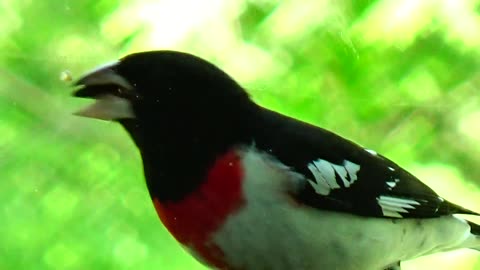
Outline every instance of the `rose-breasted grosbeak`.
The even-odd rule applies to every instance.
[[[399,269],[401,261],[432,253],[462,248],[480,249],[480,226],[453,216],[453,214],[479,214],[444,200],[415,177],[385,157],[325,130],[269,110],[254,103],[243,88],[230,77],[212,64],[189,54],[171,51],[152,51],[128,55],[117,62],[92,71],[76,82],[75,96],[96,99],[95,103],[77,113],[83,116],[117,121],[128,131],[141,152],[147,186],[160,219],[176,239],[201,261],[213,268],[233,270],[279,270],[326,269],[330,270]]]

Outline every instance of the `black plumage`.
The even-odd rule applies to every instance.
[[[279,269],[400,269],[400,261],[431,253],[461,248],[480,249],[480,225],[451,216],[454,214],[479,214],[445,200],[414,176],[387,158],[326,130],[267,109],[254,103],[244,89],[223,71],[204,60],[189,54],[171,51],[153,51],[128,55],[118,62],[94,71],[81,78],[76,84],[75,96],[96,99],[95,104],[77,113],[84,116],[117,121],[126,129],[137,145],[142,157],[147,186],[163,223],[180,242],[190,247],[193,240],[201,257],[217,268],[234,270]],[[241,168],[242,173],[221,175],[220,188],[209,186],[209,173],[219,164],[225,167],[220,170],[231,167]],[[198,238],[205,230],[196,228],[198,220],[220,222],[214,226],[206,226],[209,230],[206,238]],[[238,164],[217,162],[228,153],[234,153]],[[236,206],[223,212],[216,206],[225,204]],[[232,186],[236,189],[221,198],[222,193]],[[170,212],[170,220],[165,214],[168,209],[183,210]],[[179,219],[189,221],[176,226]],[[238,185],[222,185],[229,181]],[[298,246],[288,246],[293,240]],[[203,210],[197,213],[192,208]]]
[[[127,79],[136,91],[130,91],[114,84],[86,85],[84,80],[79,80],[75,85],[85,85],[73,94],[79,97],[97,97],[108,93],[131,100],[135,114],[139,116],[135,119],[117,119],[129,132],[141,150],[149,188],[158,198],[166,200],[178,200],[195,190],[204,178],[208,168],[218,156],[235,146],[255,144],[258,149],[270,154],[279,161],[305,177],[304,185],[293,194],[298,201],[319,209],[347,212],[364,216],[379,217],[434,217],[459,213],[468,214],[478,214],[447,201],[437,195],[434,191],[390,160],[326,130],[274,112],[255,104],[244,89],[225,73],[213,65],[193,55],[172,51],[159,51],[129,55],[108,69]],[[357,178],[349,187],[344,187],[340,177],[337,173],[334,180],[341,188],[332,189],[327,196],[317,193],[310,181],[318,181],[307,167],[315,160],[323,160],[329,164],[341,166],[345,159],[359,166]],[[411,200],[418,203],[401,213],[384,213],[379,203],[380,196],[403,200]],[[152,181],[148,179],[170,179],[177,181]],[[188,170],[183,169],[188,163]]]

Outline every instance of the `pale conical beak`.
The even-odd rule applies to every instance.
[[[89,98],[95,99],[94,103],[74,113],[76,115],[104,120],[117,120],[129,118],[135,118],[131,101],[127,97],[134,91],[134,87],[124,78],[116,73],[113,69],[117,63],[103,66],[88,73],[79,79],[73,86],[81,86],[81,88],[77,90],[72,94],[76,97]]]
[[[130,101],[124,98],[123,98],[108,94],[96,97],[95,96],[96,101],[92,104],[77,111],[73,113],[75,115],[92,118],[111,121],[111,120],[115,120],[131,118],[135,118],[131,105]]]

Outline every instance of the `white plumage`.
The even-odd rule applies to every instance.
[[[287,167],[270,158],[265,154],[260,154],[251,148],[242,152],[246,173],[244,189],[247,202],[245,208],[230,217],[214,237],[214,241],[224,252],[228,260],[239,269],[246,270],[320,270],[324,269],[335,270],[381,270],[402,261],[437,252],[467,247],[480,247],[480,239],[470,233],[470,227],[464,220],[451,216],[437,218],[419,219],[406,218],[402,219],[372,218],[321,210],[292,202],[288,197],[288,191],[296,186],[301,176],[290,173]],[[401,207],[407,208],[415,202],[397,201],[384,198],[384,202],[396,202]]]

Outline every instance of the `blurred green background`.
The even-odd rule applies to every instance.
[[[74,117],[70,113],[89,102],[70,98],[70,85],[60,79],[61,74],[72,74],[74,79],[93,67],[132,52],[155,49],[173,49],[191,52],[215,62],[244,85],[258,102],[268,107],[329,129],[386,155],[411,171],[447,198],[480,212],[480,0],[306,0],[300,1],[254,0],[202,0],[118,1],[106,0],[64,1],[60,0],[36,1],[3,0],[0,6],[0,269],[150,269],[175,270],[204,269],[179,246],[161,225],[151,204],[143,179],[139,154],[125,132],[117,124]],[[405,263],[404,269],[480,269],[480,256],[475,252],[464,250],[422,258]]]

